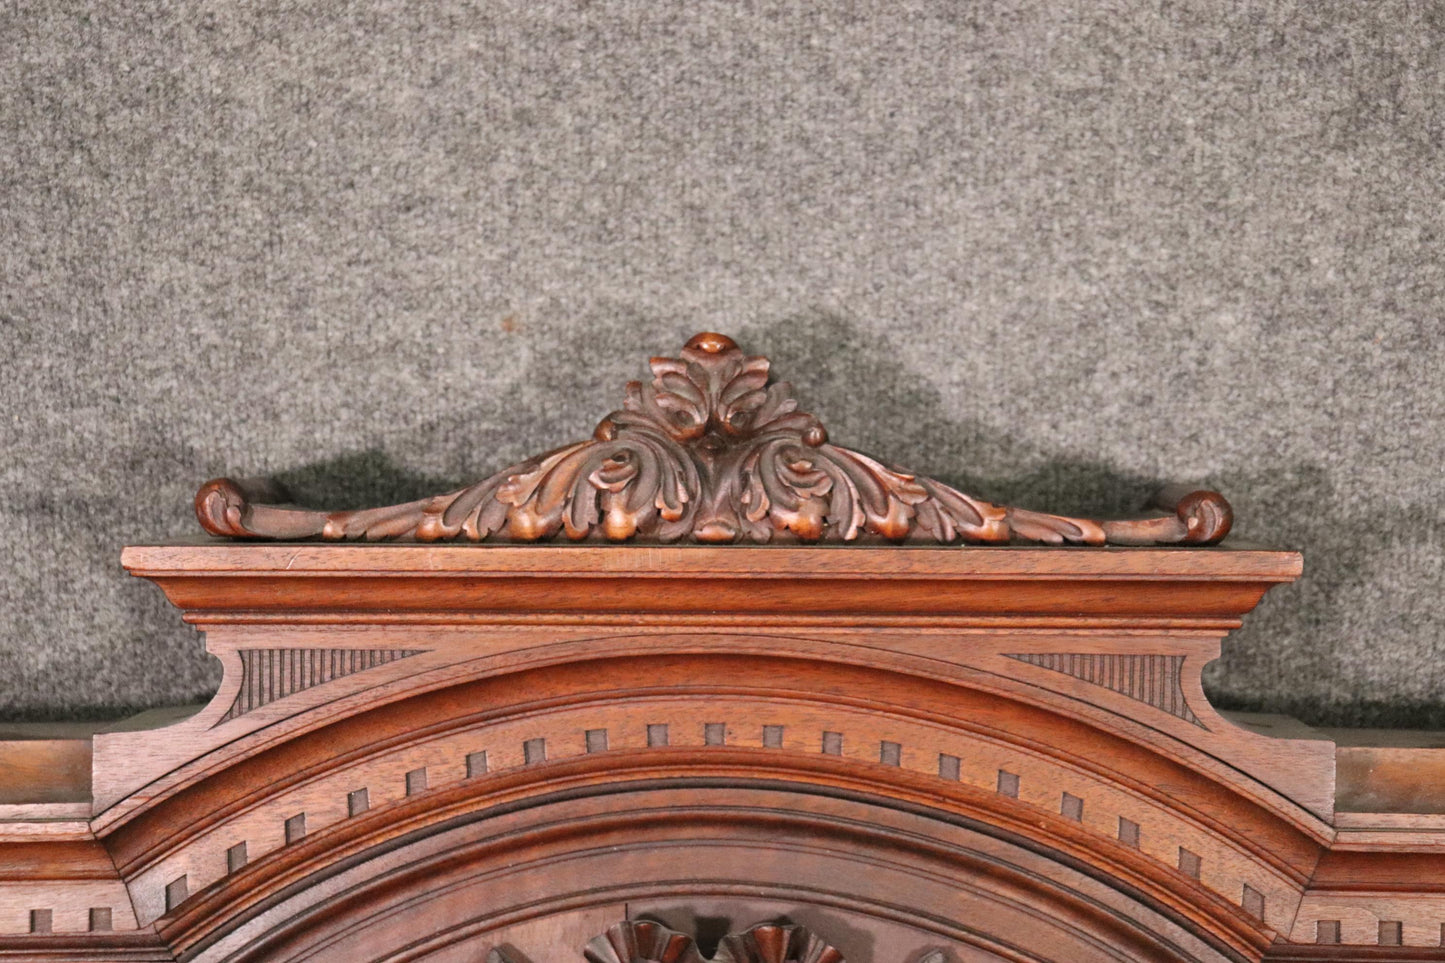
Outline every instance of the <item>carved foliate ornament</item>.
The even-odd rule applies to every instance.
[[[770,364],[765,357],[745,355],[728,336],[702,332],[688,341],[677,358],[652,358],[653,380],[629,382],[623,407],[601,419],[591,438],[542,454],[459,490],[400,505],[356,511],[325,512],[289,506],[285,490],[271,480],[211,480],[196,494],[196,510],[202,526],[213,535],[284,539],[368,539],[539,541],[563,536],[572,540],[726,543],[749,541],[853,542],[869,538],[896,542],[971,543],[1033,542],[1099,544],[1212,543],[1224,538],[1233,520],[1229,504],[1219,493],[1186,489],[1162,492],[1150,517],[1109,521],[1065,517],[996,505],[830,442],[818,418],[800,410],[787,382],[768,384]]]

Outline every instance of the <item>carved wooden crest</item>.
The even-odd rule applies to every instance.
[[[732,543],[740,541],[1002,543],[1012,540],[1052,543],[1112,544],[1215,543],[1226,535],[1233,519],[1229,504],[1219,493],[1186,489],[1162,491],[1148,517],[1104,521],[1060,516],[996,505],[830,442],[819,419],[799,409],[788,383],[768,383],[770,364],[765,357],[747,356],[727,336],[704,332],[691,338],[676,358],[652,358],[653,381],[629,383],[623,408],[604,417],[590,438],[532,458],[459,490],[399,505],[356,511],[329,512],[290,506],[285,491],[270,479],[215,479],[202,486],[194,501],[201,525],[213,535],[282,539],[370,539],[540,541],[563,535],[572,540]]]

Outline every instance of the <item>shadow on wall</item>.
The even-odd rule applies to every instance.
[[[1160,480],[1124,472],[1103,462],[1052,457],[981,423],[954,421],[941,417],[941,395],[929,383],[893,359],[895,353],[885,340],[842,318],[819,312],[786,319],[766,327],[746,326],[733,334],[746,352],[770,356],[775,380],[791,381],[802,407],[819,415],[834,440],[989,499],[1056,512],[1114,515],[1136,513],[1160,486]],[[339,509],[353,509],[409,501],[461,487],[525,457],[587,436],[603,415],[622,404],[625,382],[649,376],[636,356],[595,408],[583,411],[577,404],[576,371],[559,364],[539,368],[526,387],[504,394],[557,400],[542,417],[534,404],[459,411],[412,434],[405,448],[433,460],[440,452],[449,464],[445,472],[416,472],[398,463],[389,445],[276,473],[302,504]],[[587,358],[592,335],[583,334],[553,352],[560,358]],[[988,466],[1030,464],[1025,474],[1006,475],[988,471]],[[491,457],[459,457],[462,449],[491,453]],[[662,353],[676,353],[690,331]]]
[[[732,332],[745,350],[770,356],[775,377],[794,382],[802,407],[819,415],[835,440],[995,502],[1061,513],[1108,516],[1135,513],[1162,483],[1191,482],[1223,491],[1235,505],[1240,534],[1305,552],[1307,573],[1297,585],[1274,590],[1225,646],[1224,657],[1205,670],[1206,689],[1219,709],[1289,713],[1312,725],[1445,728],[1445,705],[1405,693],[1388,701],[1360,699],[1353,686],[1378,674],[1386,691],[1397,691],[1390,679],[1410,678],[1428,656],[1423,650],[1368,653],[1376,661],[1356,664],[1372,626],[1391,625],[1391,637],[1445,638],[1439,612],[1401,610],[1388,594],[1393,580],[1387,564],[1417,546],[1440,546],[1445,533],[1438,511],[1428,507],[1362,526],[1341,523],[1359,512],[1341,501],[1323,467],[1309,463],[1233,469],[1221,464],[1206,478],[1160,479],[1139,476],[1102,461],[1056,457],[993,425],[944,418],[940,391],[900,363],[888,340],[834,314],[812,312]],[[520,379],[495,403],[449,414],[386,448],[444,468],[430,473],[409,470],[383,449],[365,451],[276,473],[301,504],[345,510],[405,502],[461,487],[529,455],[584,437],[604,413],[621,404],[623,383],[644,374],[634,358],[625,371],[610,357],[606,369],[588,370],[598,384],[617,374],[606,398],[579,391],[572,364],[546,365]],[[596,333],[579,325],[556,333],[555,358],[593,358]],[[152,624],[157,614],[149,599],[137,616]],[[639,319],[641,327],[659,328],[653,319]],[[679,328],[677,346],[693,332]],[[1437,547],[1421,557],[1439,558]]]
[[[1400,683],[1427,677],[1420,669],[1438,665],[1445,652],[1431,650],[1445,637],[1445,617],[1420,587],[1439,582],[1445,524],[1438,505],[1416,505],[1387,514],[1347,502],[1319,463],[1231,466],[1221,457],[1203,478],[1147,478],[1102,461],[1063,457],[1036,448],[1000,426],[944,418],[942,396],[932,384],[897,361],[897,351],[887,340],[841,317],[815,312],[743,330],[739,339],[747,350],[768,355],[780,377],[798,377],[803,404],[821,416],[835,439],[997,503],[1059,513],[1104,516],[1135,513],[1163,483],[1193,483],[1223,491],[1236,508],[1237,536],[1304,552],[1306,574],[1293,586],[1277,588],[1225,643],[1223,656],[1204,673],[1207,692],[1217,708],[1284,713],[1312,725],[1445,729],[1445,706],[1426,695],[1400,691]],[[1374,680],[1373,690],[1393,693],[1388,699],[1360,698],[1355,687]],[[1410,640],[1390,648],[1365,644],[1372,637]]]

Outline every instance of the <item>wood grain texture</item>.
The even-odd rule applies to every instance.
[[[1008,657],[1080,679],[1109,689],[1174,715],[1192,724],[1205,728],[1188,704],[1181,682],[1181,674],[1186,657],[1181,655],[1128,655],[1093,653],[1013,653]]]
[[[322,917],[315,912],[320,891],[289,888],[283,902],[265,901],[224,939],[210,944],[186,943],[188,930],[218,905],[198,901],[188,913],[162,922],[162,931],[201,959],[299,959],[364,952],[380,955],[399,938],[430,950],[500,925],[611,901],[638,902],[663,898],[762,897],[837,907],[858,927],[875,920],[910,922],[955,946],[1006,950],[1017,945],[1030,918],[1028,955],[999,957],[1088,961],[1120,958],[1217,960],[1230,958],[1164,915],[1022,847],[926,816],[873,806],[860,800],[715,782],[709,785],[634,786],[503,810],[462,803],[444,829],[390,848],[382,865],[350,865],[326,887],[350,893],[347,903]],[[1262,946],[1248,936],[1243,914],[1208,899],[1188,912],[1238,921],[1234,945]],[[425,913],[425,925],[401,933],[386,925],[384,907],[399,903]],[[289,868],[272,867],[286,879],[305,870],[305,847],[290,851]],[[304,928],[288,927],[283,921],[305,914],[314,922]],[[1127,908],[1138,914],[1131,924],[1115,911]],[[704,867],[680,876],[678,866]]]
[[[17,805],[56,804],[89,801],[91,794],[91,742],[87,739],[34,739],[21,741],[0,741],[0,771],[7,777],[0,781],[0,807]]]
[[[242,668],[236,697],[220,721],[228,722],[274,701],[346,676],[418,654],[419,650],[391,649],[274,649],[243,649],[238,652]]]
[[[586,939],[644,906],[773,907],[774,919],[735,919],[735,930],[823,913],[853,963],[984,961],[1424,959],[1439,951],[1445,896],[1431,880],[1445,877],[1428,792],[1411,792],[1406,748],[1374,788],[1362,759],[1319,737],[1274,738],[1234,726],[1205,700],[1200,671],[1264,591],[1299,574],[1298,555],[1257,550],[523,545],[212,544],[132,547],[124,562],[165,589],[226,669],[215,699],[193,716],[161,730],[96,734],[83,794],[74,775],[12,794],[0,816],[0,959],[481,960],[491,948],[515,960],[577,958]],[[77,801],[27,802],[45,792],[90,798],[90,813],[71,812]],[[1335,815],[1337,754],[1351,774],[1339,791],[1354,807]]]
[[[1210,714],[1197,678],[1204,662],[1217,656],[1217,641],[1270,586],[1296,577],[1301,561],[1293,553],[1226,549],[1121,549],[1101,551],[1007,548],[960,552],[938,548],[810,549],[765,547],[241,545],[131,547],[123,557],[126,566],[159,582],[190,620],[207,628],[208,645],[228,668],[217,702],[225,701],[239,673],[234,651],[279,643],[312,647],[342,636],[374,648],[427,647],[433,654],[413,657],[400,672],[415,678],[442,663],[471,666],[514,646],[518,658],[573,638],[589,648],[627,646],[628,627],[647,627],[646,651],[667,652],[681,625],[717,636],[765,618],[793,651],[812,644],[820,661],[848,657],[869,666],[905,650],[913,658],[977,668],[969,684],[1005,684],[1014,676],[1030,680],[1011,693],[1022,698],[1070,697],[1072,711],[1097,712],[1107,703],[1114,725],[1144,722],[1134,702],[1070,688],[1064,676],[1039,670],[1023,673],[985,654],[995,640],[1012,640],[1004,651],[1144,652],[1189,658],[1180,675],[1197,718]],[[1253,738],[1222,721],[1206,723],[1225,737],[1204,739],[1199,727],[1153,718],[1143,724],[1170,734],[1161,744],[1197,746],[1193,765],[1251,772],[1263,765],[1272,770],[1268,785],[1318,815],[1332,806],[1332,773],[1315,763],[1278,767],[1280,741]],[[107,735],[97,751],[124,746],[133,774],[137,752],[166,772],[183,763],[189,740],[161,748]],[[107,774],[96,788],[105,808],[139,783],[113,786]],[[1321,741],[1316,749],[1296,742],[1286,752],[1321,758],[1332,751]],[[386,668],[374,670],[370,698],[388,689]],[[764,657],[781,643],[770,637],[753,643]],[[322,694],[346,695],[346,683],[331,683]],[[198,726],[220,715],[209,708]]]
[[[1340,785],[1339,808],[1352,813],[1389,813],[1445,816],[1445,748],[1388,746],[1340,746],[1337,752],[1338,777]]]
[[[689,759],[704,767],[729,762],[728,772],[743,772],[722,752],[742,753],[743,763],[794,781],[830,781],[835,771],[879,794],[905,778],[920,780],[931,806],[954,798],[971,813],[1016,821],[1025,836],[1043,832],[1034,820],[1051,814],[1046,842],[1058,847],[1060,830],[1086,847],[1111,840],[1121,811],[1147,828],[1146,863],[1160,879],[1172,881],[1170,841],[1185,837],[1210,860],[1205,883],[1225,895],[1238,892],[1246,877],[1274,894],[1282,912],[1313,866],[1314,845],[1286,822],[1257,810],[1245,831],[1237,798],[1179,766],[1157,769],[1149,752],[1133,753],[1141,769],[1126,780],[1089,762],[1087,753],[1100,751],[1099,736],[1079,726],[1072,746],[1058,738],[1053,758],[1019,750],[1050,730],[1068,731],[1042,714],[1031,719],[999,702],[962,702],[941,685],[933,696],[898,679],[890,693],[875,676],[872,708],[783,696],[788,689],[849,686],[863,673],[793,674],[780,662],[749,670],[746,658],[714,659],[660,666],[649,662],[577,665],[500,678],[491,683],[413,700],[287,744],[184,792],[108,836],[117,862],[137,892],[144,913],[160,915],[166,882],[184,875],[201,886],[226,874],[225,848],[244,839],[253,858],[287,847],[283,820],[304,811],[309,835],[352,818],[344,801],[358,785],[369,788],[369,814],[418,797],[409,777],[424,761],[429,793],[468,782],[466,757],[481,748],[488,754],[488,775],[545,780],[550,764],[572,761],[605,779],[635,778],[640,773],[691,772]],[[1188,815],[1172,811],[1168,797],[1149,791],[1151,782],[1187,786],[1196,806]],[[993,789],[997,770],[1006,764],[1020,772],[1022,787],[1006,802]],[[687,683],[699,669],[730,677],[734,685],[707,693]],[[1081,820],[1060,815],[1059,787],[1090,803]],[[968,763],[945,783],[939,761],[945,752]],[[843,729],[839,754],[824,752],[824,725]],[[606,729],[609,749],[604,753],[587,750],[586,733]],[[646,689],[627,691],[605,680],[636,677],[646,672]],[[974,723],[966,729],[947,722],[947,706],[965,710]],[[650,746],[648,728],[662,723],[670,732],[667,746]],[[478,704],[490,707],[486,720],[446,715]],[[404,741],[408,726],[430,733],[422,746]],[[781,746],[768,747],[767,727],[782,726]],[[884,709],[907,691],[916,705]],[[174,827],[183,812],[194,828],[180,836]],[[525,694],[545,690],[553,696],[534,705]],[[585,708],[564,709],[557,702],[562,693]],[[882,757],[889,744],[897,748],[897,766]],[[1120,746],[1115,765],[1123,768],[1128,751]],[[753,687],[770,694],[762,699],[745,695]],[[762,719],[755,727],[739,719]]]
[[[647,546],[471,546],[267,545],[212,544],[129,547],[121,556],[127,570],[155,581],[192,622],[281,619],[291,623],[308,619],[367,622],[379,619],[459,620],[516,615],[617,616],[630,621],[653,614],[693,616],[701,621],[784,615],[810,616],[834,625],[852,618],[1039,618],[1077,625],[1084,616],[1234,628],[1270,586],[1295,580],[1300,571],[1300,556],[1285,551],[1138,549],[1093,552],[1019,548],[977,550]]]
[[[739,933],[730,933],[722,937],[715,953],[707,957],[699,950],[693,937],[652,921],[636,921],[624,920],[612,925],[605,931],[589,940],[583,951],[587,963],[845,963],[841,952],[805,927],[793,925],[759,924]]]

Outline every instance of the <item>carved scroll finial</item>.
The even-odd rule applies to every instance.
[[[571,540],[731,543],[745,541],[852,542],[869,538],[897,542],[970,543],[1209,544],[1224,538],[1233,522],[1230,505],[1219,493],[1205,490],[1165,490],[1155,502],[1160,514],[1128,520],[1096,521],[999,506],[828,442],[828,434],[818,418],[800,410],[787,382],[769,383],[770,362],[762,356],[747,356],[725,334],[701,333],[691,338],[676,358],[653,357],[651,382],[629,382],[623,406],[599,421],[592,438],[526,460],[463,489],[400,505],[358,511],[326,512],[290,506],[283,488],[269,480],[212,479],[196,495],[196,515],[212,535],[284,539],[546,540],[562,535]]]

